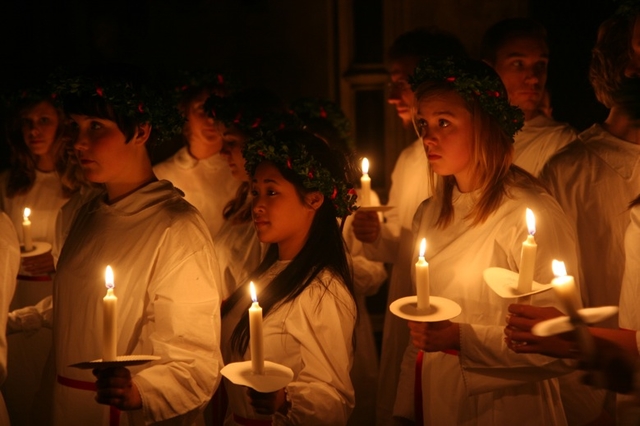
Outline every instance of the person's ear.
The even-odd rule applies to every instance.
[[[305,198],[307,203],[312,209],[317,210],[318,210],[323,203],[324,201],[324,196],[321,192],[317,191],[313,191],[315,192],[308,193]]]
[[[144,145],[147,141],[149,139],[152,128],[149,123],[143,123],[138,125],[136,129],[135,133],[131,141],[136,144],[140,144]]]

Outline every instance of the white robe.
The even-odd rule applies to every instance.
[[[430,177],[428,173],[428,163],[421,139],[418,139],[402,151],[396,162],[392,174],[388,205],[395,207],[384,214],[386,222],[382,224],[380,237],[373,243],[364,245],[364,252],[368,259],[393,264],[389,281],[387,305],[398,299],[412,294],[410,275],[412,260],[411,256],[413,251],[411,227],[413,217],[417,208],[423,200],[430,196]],[[390,424],[402,357],[408,342],[409,334],[406,322],[386,312],[384,320],[383,334],[377,395],[376,414],[376,425],[386,425]]]
[[[364,256],[363,243],[356,239],[352,231],[353,215],[347,217],[343,230],[346,245],[349,250],[354,277],[354,290],[358,311],[358,321],[355,328],[356,342],[353,367],[351,374],[356,400],[354,410],[349,419],[349,424],[354,426],[375,424],[376,389],[377,385],[379,365],[377,351],[370,318],[366,304],[366,297],[376,294],[387,277],[386,271],[383,263],[370,260]],[[377,193],[371,191],[371,206],[379,206],[380,202]]]
[[[48,356],[51,349],[52,333],[50,329],[43,328],[25,333],[11,334],[8,338],[9,349],[8,354],[9,375],[3,386],[3,391],[13,423],[20,425],[35,424],[32,415],[38,403],[36,393],[40,385]],[[53,244],[54,240],[56,217],[59,210],[67,200],[63,193],[57,173],[36,171],[36,178],[33,186],[28,193],[9,198],[6,193],[6,184],[9,176],[7,170],[0,179],[1,209],[9,215],[22,244],[23,242],[22,224],[24,208],[28,206],[31,210],[30,217],[33,241],[44,242]],[[11,311],[25,307],[32,306],[52,294],[52,275],[38,276],[38,281],[18,280],[14,297],[10,306]]]
[[[232,176],[227,162],[220,154],[216,154],[206,159],[198,160],[189,154],[187,147],[182,147],[176,154],[153,167],[154,172],[159,179],[165,179],[170,181],[185,194],[185,199],[199,210],[203,217],[212,237],[216,235],[224,221],[222,214],[225,205],[234,196],[240,182]]]
[[[577,231],[579,257],[583,276],[581,281],[584,306],[618,305],[620,296],[620,290],[624,268],[624,235],[629,224],[628,204],[640,193],[640,146],[618,139],[597,124],[579,134],[579,140],[569,145],[549,161],[541,176]],[[617,327],[617,317],[602,323],[610,327]]]
[[[162,359],[141,366],[129,367],[142,399],[142,409],[122,413],[120,424],[140,424],[163,421],[167,424],[192,424],[212,395],[219,381],[219,371],[222,362],[219,347],[219,296],[214,278],[217,274],[211,239],[202,218],[167,181],[153,182],[111,205],[103,201],[104,195],[95,197],[80,208],[61,253],[54,288],[54,345],[58,380],[54,393],[54,425],[90,425],[109,424],[109,407],[95,403],[95,392],[60,385],[60,377],[85,382],[95,382],[91,371],[69,367],[70,364],[102,358],[102,300],[106,292],[104,281],[105,266],[112,265],[115,278],[115,294],[118,298],[118,355],[157,355]]]
[[[564,260],[569,275],[578,270],[574,234],[565,216],[555,201],[548,195],[513,187],[510,198],[505,198],[499,208],[482,224],[471,227],[463,218],[473,206],[474,193],[454,193],[455,220],[445,229],[434,227],[441,205],[433,198],[424,202],[416,213],[414,224],[414,260],[418,255],[418,241],[425,237],[428,243],[425,257],[429,263],[431,295],[453,300],[462,307],[461,315],[451,320],[460,323],[460,347],[459,356],[439,352],[425,353],[422,365],[423,412],[426,425],[491,425],[517,424],[522,425],[566,425],[557,382],[553,377],[571,371],[564,361],[539,355],[519,355],[507,348],[503,333],[508,305],[516,302],[560,307],[553,292],[549,291],[518,299],[502,299],[483,280],[483,271],[489,267],[500,267],[518,272],[522,246],[527,237],[525,210],[530,207],[536,217],[536,235],[537,251],[534,278],[537,282],[549,283],[553,277],[551,266],[552,259]],[[403,362],[394,415],[414,419],[413,390],[417,349],[409,343]]]
[[[538,176],[543,167],[550,158],[558,151],[565,146],[577,139],[577,134],[573,128],[568,124],[558,122],[541,114],[531,120],[525,122],[523,128],[515,134],[514,141],[514,158],[513,163],[527,171],[535,176]]]
[[[325,270],[293,301],[281,305],[264,318],[263,327],[265,360],[285,365],[293,370],[294,378],[286,388],[291,405],[286,417],[278,413],[273,418],[273,425],[345,425],[354,405],[354,393],[349,374],[353,360],[352,336],[356,318],[355,303],[344,285]],[[256,415],[248,402],[246,388],[235,385],[224,379],[229,399],[229,413],[225,425],[235,425],[230,412],[244,418],[268,420],[272,417]],[[248,305],[238,304],[223,318],[222,325],[223,356],[226,363],[251,359],[249,348],[241,358],[231,350],[230,340],[232,332]],[[257,283],[268,283],[289,263],[277,261],[260,279]],[[258,301],[261,295],[258,287]]]
[[[636,340],[640,353],[640,341],[638,334],[640,331],[640,313],[638,309],[638,303],[640,299],[640,205],[636,205],[630,211],[630,223],[625,235],[625,267],[620,297],[619,324],[621,328],[633,330],[637,330]]]
[[[0,211],[0,384],[3,383],[7,376],[7,341],[5,333],[7,317],[10,303],[13,297],[16,286],[16,276],[18,272],[20,264],[20,246],[16,232],[12,223],[8,215]],[[9,425],[9,419],[2,393],[0,393],[0,424],[5,425]]]

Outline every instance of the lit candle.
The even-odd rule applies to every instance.
[[[30,208],[25,208],[23,215],[23,221],[22,225],[23,231],[23,235],[24,251],[29,251],[33,250],[33,242],[31,228],[31,222],[29,219],[31,212]]]
[[[371,180],[368,174],[369,168],[369,160],[365,157],[362,161],[362,170],[363,174],[361,178],[361,206],[365,207],[371,205]]]
[[[426,239],[423,237],[420,246],[419,258],[415,265],[416,286],[417,296],[417,306],[419,310],[427,310],[430,306],[430,294],[429,265],[424,256],[426,251]]]
[[[522,244],[521,259],[520,263],[517,290],[521,293],[529,293],[532,289],[533,275],[534,275],[537,246],[534,237],[536,231],[535,226],[535,218],[533,213],[528,207],[526,210],[526,220],[529,234],[526,239]]]
[[[263,330],[263,324],[262,309],[258,303],[255,287],[253,282],[250,282],[250,292],[253,303],[249,309],[250,342],[250,346],[252,370],[254,374],[264,374],[264,353]]]
[[[107,293],[103,300],[103,361],[115,361],[117,356],[117,298],[114,293],[114,278],[112,268],[107,265],[105,273],[105,282],[107,289]]]
[[[553,272],[556,277],[552,280],[552,285],[556,294],[560,300],[565,309],[567,314],[572,318],[579,318],[577,311],[580,306],[581,306],[577,290],[576,289],[574,278],[566,274],[566,269],[563,261],[552,260],[552,268]]]

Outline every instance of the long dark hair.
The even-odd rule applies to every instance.
[[[347,251],[340,228],[336,219],[336,209],[330,197],[325,196],[323,204],[317,210],[311,226],[307,240],[301,250],[291,261],[260,293],[260,303],[265,317],[281,304],[292,301],[304,291],[323,270],[327,269],[339,279],[353,296],[353,276],[347,257]],[[339,151],[331,149],[324,141],[306,131],[282,131],[279,136],[280,140],[293,141],[304,145],[309,153],[336,177],[345,178],[346,159]],[[234,329],[231,339],[231,346],[237,353],[242,354],[246,351],[249,339],[249,331],[248,312],[245,311],[241,319]],[[229,313],[237,303],[248,309],[251,303],[246,283],[234,292],[224,305],[221,313],[223,317]],[[267,271],[278,259],[278,245],[272,244],[269,248],[263,261],[251,275],[247,281],[257,278]],[[285,179],[294,185],[301,199],[311,191],[303,186],[299,175],[282,165],[275,164]]]

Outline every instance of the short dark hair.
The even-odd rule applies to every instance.
[[[529,18],[518,17],[516,18],[510,18],[502,20],[494,24],[489,28],[486,31],[481,42],[481,59],[493,64],[495,63],[497,52],[507,41],[519,38],[532,38],[541,40],[548,44],[547,37],[547,32],[544,26],[537,21]]]
[[[452,56],[459,56],[466,57],[467,55],[465,47],[457,37],[452,34],[433,27],[421,27],[404,33],[397,37],[388,50],[388,60],[393,61],[408,57],[414,57],[419,58],[427,56],[439,56],[443,57]]]

